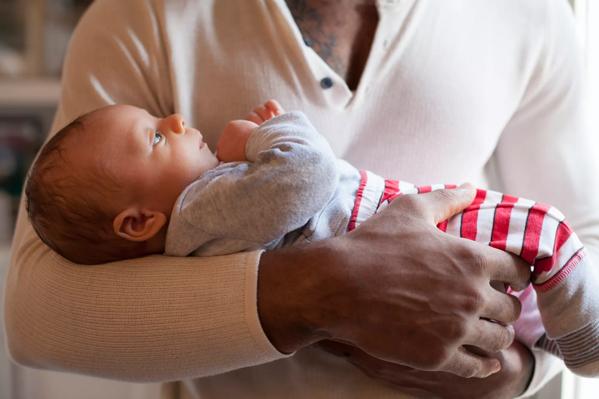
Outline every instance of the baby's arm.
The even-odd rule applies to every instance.
[[[216,149],[217,156],[220,161],[226,162],[247,161],[246,152],[246,144],[253,130],[265,122],[284,113],[283,109],[277,101],[272,99],[261,105],[255,108],[245,119],[239,120],[235,120],[228,122],[219,137]]]
[[[186,189],[175,206],[170,222],[165,253],[175,255],[187,255],[192,252],[198,255],[216,255],[263,247],[278,240],[287,233],[305,225],[330,199],[337,185],[336,159],[326,140],[319,134],[302,113],[291,112],[272,119],[255,128],[247,138],[244,157],[251,162],[226,163],[208,172]]]

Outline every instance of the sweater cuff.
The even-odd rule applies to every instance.
[[[515,399],[527,398],[538,392],[538,391],[554,377],[563,370],[563,364],[561,360],[545,351],[538,348],[529,348],[534,357],[534,368],[531,380],[525,391]]]
[[[292,356],[295,353],[287,354],[279,352],[277,348],[272,345],[262,327],[258,312],[257,301],[257,290],[258,274],[260,258],[264,250],[250,252],[248,255],[254,259],[248,259],[247,263],[245,279],[245,308],[246,322],[251,335],[252,336],[259,354],[256,365]]]

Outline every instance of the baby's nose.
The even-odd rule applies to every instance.
[[[166,118],[166,121],[168,124],[169,129],[174,133],[181,134],[185,133],[185,125],[183,117],[179,114],[173,114]]]

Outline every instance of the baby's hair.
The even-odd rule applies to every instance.
[[[116,210],[109,209],[108,202],[102,200],[118,195],[121,188],[116,177],[101,165],[96,165],[90,162],[89,167],[75,167],[66,154],[77,149],[72,140],[77,135],[94,134],[85,130],[89,113],[74,120],[54,135],[43,147],[30,171],[25,190],[27,211],[34,229],[43,242],[62,256],[74,262],[82,264],[97,264],[144,255],[143,243],[134,243],[117,236],[113,231],[112,225]]]

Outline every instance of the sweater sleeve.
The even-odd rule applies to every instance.
[[[224,164],[204,174],[181,194],[172,212],[166,242],[166,254],[184,256],[192,252],[196,255],[212,256],[260,248],[276,246],[284,235],[302,227],[319,211],[323,209],[334,193],[337,183],[336,159],[328,143],[315,129],[301,112],[290,112],[272,119],[253,130],[246,145],[246,154],[250,162]]]
[[[26,366],[86,374],[102,377],[140,382],[173,380],[210,375],[285,357],[270,344],[261,327],[256,305],[259,252],[209,258],[173,258],[157,256],[90,267],[73,264],[55,254],[37,238],[21,205],[12,248],[12,257],[5,290],[5,322],[7,345],[13,360]],[[156,114],[166,114],[174,109],[169,78],[167,56],[160,33],[165,30],[150,1],[95,1],[81,21],[73,37],[63,71],[62,96],[52,132],[82,113],[110,103],[128,103],[143,107]]]
[[[546,11],[542,25],[547,31],[538,36],[542,41],[535,68],[531,72],[528,86],[517,110],[506,127],[498,144],[491,166],[499,179],[502,191],[550,203],[561,209],[588,250],[596,269],[599,253],[599,182],[597,173],[599,169],[597,147],[593,142],[585,108],[583,70],[572,11],[566,1],[551,1],[542,9]],[[558,360],[534,350],[536,362],[535,373],[526,395],[532,394],[561,368],[548,365]],[[595,279],[591,274],[584,288],[590,292],[599,290],[595,272]]]

